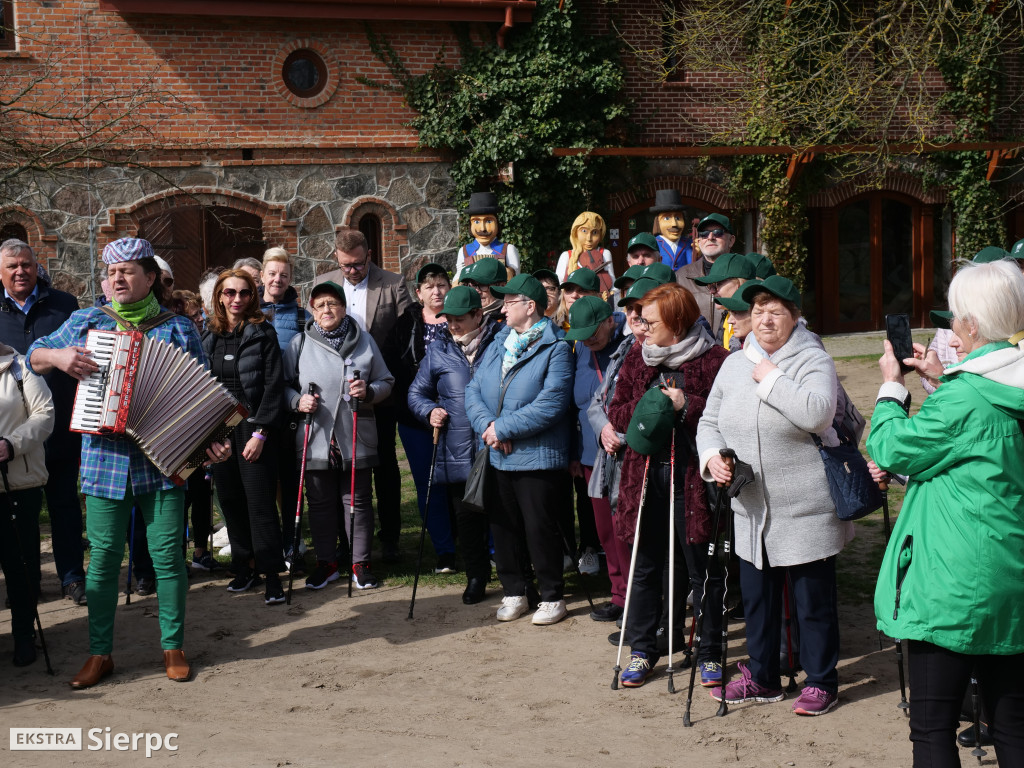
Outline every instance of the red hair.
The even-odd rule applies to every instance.
[[[655,306],[663,322],[673,335],[679,338],[684,337],[700,315],[700,310],[693,295],[688,289],[677,283],[673,282],[658,286],[644,295],[637,310],[639,314],[643,306]]]

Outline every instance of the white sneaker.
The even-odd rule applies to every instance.
[[[227,546],[229,542],[228,532],[226,527],[224,527],[214,533],[212,538],[213,546],[216,548],[221,548]]]
[[[496,618],[500,621],[511,621],[516,619],[525,613],[528,607],[528,599],[524,596],[505,596],[502,601],[502,605],[497,611]]]
[[[598,556],[592,547],[587,547],[584,551],[579,561],[579,569],[580,573],[590,576],[595,576],[599,574],[600,570],[600,562]]]
[[[540,602],[537,610],[532,617],[532,623],[535,625],[549,625],[557,623],[566,617],[567,613],[566,604],[564,600],[560,600],[555,602]]]
[[[218,555],[225,557],[229,557],[231,555],[231,551],[230,544],[229,544],[219,549]]]

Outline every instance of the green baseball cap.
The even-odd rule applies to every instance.
[[[507,281],[507,274],[505,265],[497,259],[490,257],[484,257],[475,260],[472,264],[464,268],[460,276],[460,280],[472,280],[476,283],[487,286]]]
[[[1010,251],[1011,257],[1015,259],[1024,259],[1024,239],[1020,239],[1013,245]]]
[[[429,275],[436,274],[444,276],[448,278],[447,270],[441,265],[436,263],[430,262],[421,267],[416,274],[416,284],[421,285]]]
[[[435,317],[439,318],[445,315],[461,316],[482,307],[478,292],[470,286],[455,286],[445,296],[442,312],[436,313]]]
[[[711,213],[703,218],[698,224],[697,230],[700,231],[710,224],[716,224],[722,227],[730,234],[734,234],[731,225],[729,218],[720,213]]]
[[[932,310],[930,313],[930,318],[933,324],[936,328],[949,329],[951,328],[951,322],[953,318],[953,312],[946,310]]]
[[[579,268],[566,277],[568,278],[559,286],[564,290],[569,286],[575,286],[587,291],[591,291],[596,293],[600,293],[600,283],[597,273],[588,268]]]
[[[543,285],[536,278],[529,274],[522,274],[516,276],[504,286],[491,285],[490,290],[492,294],[515,295],[523,295],[533,300],[541,311],[545,310],[548,305],[548,297]]]
[[[972,260],[973,263],[982,264],[998,261],[1010,257],[1009,253],[1003,249],[995,246],[988,246],[979,251]]]
[[[630,267],[619,277],[614,282],[614,287],[620,289],[628,282],[638,279],[641,275],[645,265],[635,265]]]
[[[757,278],[754,264],[746,255],[735,253],[727,253],[717,257],[706,276],[698,277],[693,280],[697,283],[705,286],[735,278],[746,280]]]
[[[716,296],[714,298],[714,302],[726,309],[732,312],[749,311],[751,305],[734,295],[733,297],[727,298]]]
[[[641,232],[633,237],[629,242],[627,248],[627,253],[637,246],[645,246],[658,253],[659,247],[656,238],[653,234],[646,232]]]
[[[569,312],[570,329],[566,333],[564,339],[571,341],[585,341],[594,335],[601,323],[612,316],[612,309],[607,302],[596,296],[585,296],[574,302]]]
[[[632,285],[626,293],[618,302],[619,307],[625,306],[629,301],[642,299],[647,293],[662,284],[650,278],[638,278]]]
[[[748,303],[752,303],[752,298],[757,291],[763,290],[781,299],[792,302],[799,308],[801,304],[801,298],[799,292],[790,280],[779,275],[772,275],[762,281],[758,280],[751,280],[744,284],[738,293],[740,294],[739,298]]]
[[[746,256],[754,265],[756,278],[762,280],[777,273],[771,261],[764,255],[754,252],[746,253]]]
[[[662,450],[669,442],[675,420],[675,412],[670,398],[657,387],[649,390],[641,397],[634,410],[626,434],[626,441],[630,448],[642,455],[650,456]]]
[[[556,273],[547,269],[538,269],[531,274],[539,280],[548,279],[553,281],[557,286],[560,282]]]
[[[347,303],[345,293],[343,287],[334,281],[325,281],[315,285],[311,290],[310,299],[310,305],[319,294],[326,292],[334,293],[339,299],[344,307]]]
[[[662,262],[658,262],[643,267],[640,276],[648,279],[652,279],[661,284],[672,282],[676,279],[674,272],[670,266]]]

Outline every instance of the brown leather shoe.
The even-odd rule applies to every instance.
[[[83,689],[93,686],[105,677],[111,674],[114,668],[114,664],[111,656],[91,655],[87,661],[76,676],[70,682],[71,687],[75,689]]]
[[[168,679],[177,682],[184,682],[189,680],[191,673],[191,668],[182,650],[178,649],[172,650],[164,650],[164,662]]]

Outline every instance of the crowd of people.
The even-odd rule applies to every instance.
[[[18,542],[37,542],[41,493],[47,492],[57,567],[66,598],[88,606],[90,656],[71,686],[89,688],[112,672],[113,619],[128,521],[134,517],[137,590],[157,593],[167,677],[186,681],[191,673],[183,648],[188,531],[193,539],[192,569],[223,569],[210,546],[212,493],[227,525],[232,593],[264,583],[267,606],[285,601],[280,574],[302,568],[304,546],[292,510],[303,505],[315,560],[304,586],[317,591],[342,578],[359,589],[375,588],[374,529],[383,562],[397,558],[400,532],[398,438],[408,459],[437,574],[465,570],[464,604],[485,600],[494,568],[501,594],[495,619],[552,626],[566,617],[565,572],[595,575],[603,558],[611,586],[611,601],[593,608],[591,619],[620,625],[609,639],[630,649],[621,685],[641,688],[664,657],[678,651],[688,601],[698,630],[691,647],[701,686],[725,703],[781,701],[784,631],[807,677],[791,708],[797,715],[824,715],[839,703],[840,629],[835,561],[854,534],[854,524],[839,519],[820,451],[865,426],[840,384],[834,363],[802,317],[800,292],[763,255],[735,253],[731,221],[717,212],[700,219],[689,243],[679,237],[678,200],[658,193],[655,232],[628,241],[628,270],[616,278],[598,214],[581,213],[555,269],[521,273],[515,246],[497,242],[486,199],[475,200],[474,229],[489,234],[488,246],[460,250],[456,285],[443,265],[423,263],[411,284],[374,264],[364,235],[343,227],[335,237],[338,269],[319,276],[304,303],[292,285],[290,255],[279,247],[203,277],[198,292],[173,291],[173,270],[144,239],[124,238],[105,246],[107,302],[84,310],[40,276],[31,247],[17,240],[0,244],[4,297],[0,340],[1,452],[7,501],[18,508]],[[1024,440],[1024,247],[1023,240],[1010,252],[988,248],[956,273],[949,290],[949,311],[932,314],[948,330],[901,362],[887,342],[880,364],[883,380],[867,446],[875,479],[905,475],[908,493],[882,565],[875,599],[880,630],[910,642],[911,730],[916,765],[953,765],[959,705],[971,676],[982,683],[986,726],[1001,760],[1023,760],[1024,622],[1022,564],[1024,489],[1019,470]],[[180,488],[160,473],[132,441],[67,429],[76,384],[98,369],[84,342],[90,328],[142,330],[195,356],[246,409],[248,416],[207,450],[209,467]],[[14,546],[5,529],[2,552],[12,611],[15,665],[35,659],[32,618],[40,581],[38,548]],[[728,611],[744,618],[748,659],[729,676],[723,648]],[[920,373],[928,399],[912,417],[903,369]],[[86,500],[90,567],[83,571],[78,481]],[[739,563],[735,581],[715,553],[722,538]],[[68,450],[82,457],[69,472]]]

